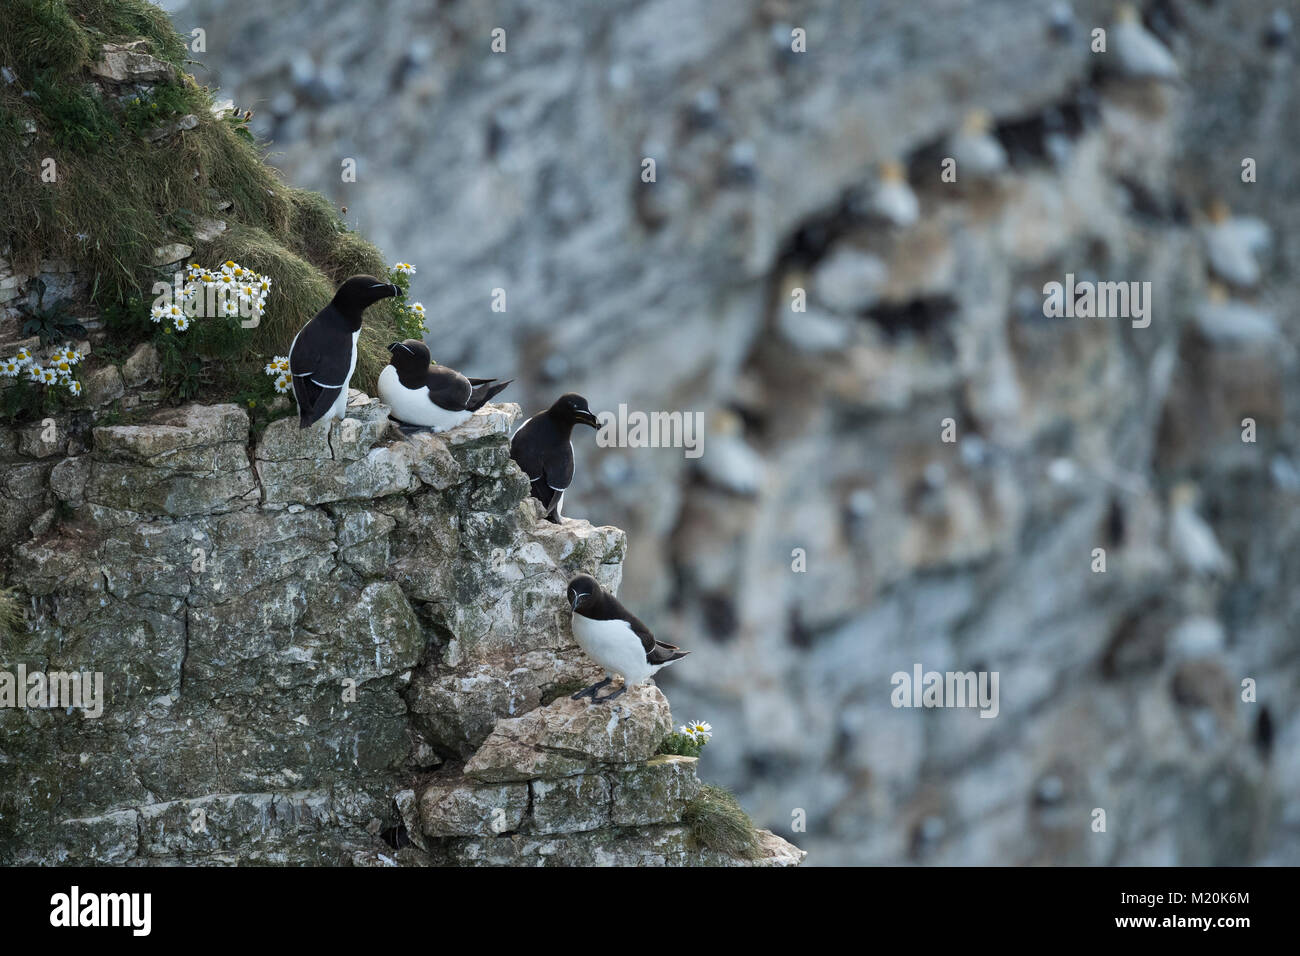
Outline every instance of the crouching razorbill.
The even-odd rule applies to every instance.
[[[294,393],[300,414],[300,428],[305,428],[323,419],[345,419],[349,384],[357,363],[357,342],[361,331],[363,311],[375,302],[398,294],[398,288],[366,274],[348,278],[338,289],[333,299],[297,333],[288,352]]]
[[[574,700],[590,696],[594,702],[604,702],[618,697],[630,687],[643,683],[663,667],[684,657],[690,652],[680,650],[677,646],[657,641],[646,625],[632,614],[614,597],[603,591],[595,579],[587,575],[578,575],[568,583],[568,599],[572,609],[572,630],[574,638],[585,653],[605,669],[605,679],[572,695]],[[624,683],[621,688],[603,697],[595,696],[599,690],[610,683],[614,674],[622,675]]]
[[[390,344],[391,362],[382,371],[378,379],[379,398],[389,406],[392,417],[407,425],[418,426],[440,432],[460,425],[489,400],[509,385],[510,381],[499,383],[494,379],[469,379],[453,369],[432,364],[429,349],[416,338]]]
[[[600,428],[600,422],[591,411],[585,398],[572,392],[562,396],[548,409],[533,416],[517,430],[511,440],[510,451],[511,457],[527,475],[531,484],[531,495],[540,501],[547,510],[546,517],[557,525],[562,519],[561,508],[563,496],[574,476],[574,456],[570,437],[574,424],[586,424],[596,429]]]

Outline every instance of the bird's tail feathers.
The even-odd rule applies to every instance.
[[[466,406],[466,410],[476,411],[483,407],[489,400],[508,386],[514,380],[510,380],[494,385],[495,380],[489,379],[473,385],[470,400]]]
[[[666,645],[661,642],[656,642],[656,647],[652,653],[650,662],[662,667],[682,659],[690,653],[690,651],[683,651],[672,645]]]

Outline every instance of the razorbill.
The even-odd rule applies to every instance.
[[[332,300],[297,333],[288,352],[294,393],[300,414],[300,428],[305,428],[322,419],[345,418],[349,383],[357,363],[357,344],[362,324],[362,311],[375,302],[398,294],[398,288],[366,274],[348,278],[338,289]]]
[[[392,357],[390,364],[383,369],[378,378],[378,392],[382,401],[389,406],[392,417],[407,425],[420,426],[439,432],[458,426],[511,382],[497,383],[495,379],[469,379],[451,368],[432,364],[429,350],[423,342],[411,338],[387,346]]]
[[[512,436],[510,450],[511,457],[527,475],[531,483],[531,495],[544,505],[547,519],[558,524],[562,520],[561,508],[564,492],[571,483],[574,472],[574,456],[570,437],[574,424],[586,424],[599,430],[599,421],[590,410],[586,399],[573,393],[563,395],[548,409],[535,415],[523,424]]]
[[[597,581],[589,575],[578,575],[569,581],[567,594],[572,610],[572,630],[574,638],[585,653],[605,669],[605,679],[572,695],[575,700],[590,696],[594,702],[608,701],[623,694],[628,687],[641,684],[663,667],[685,657],[689,652],[656,640],[645,624],[628,611],[617,599],[602,590]],[[623,676],[623,687],[603,697],[596,697],[597,692],[612,681],[614,673]]]

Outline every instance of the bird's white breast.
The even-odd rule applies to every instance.
[[[610,673],[622,675],[628,685],[640,683],[650,677],[657,668],[651,666],[646,659],[646,653],[641,640],[627,623],[621,620],[595,620],[576,614],[572,614],[572,628],[575,639],[584,652]]]
[[[422,386],[418,389],[409,389],[402,385],[395,367],[388,364],[378,378],[378,390],[381,400],[389,406],[394,417],[403,422],[431,428],[435,431],[444,431],[464,423],[473,413],[467,410],[453,411],[441,408],[430,400],[427,386]]]
[[[357,345],[360,334],[360,329],[352,333],[350,365],[347,374],[342,384],[340,395],[323,418],[326,422],[332,418],[345,419],[346,415],[350,382],[356,367],[358,354]]]

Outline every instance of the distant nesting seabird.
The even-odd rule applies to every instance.
[[[1168,81],[1180,78],[1178,64],[1166,46],[1143,26],[1134,7],[1129,4],[1121,4],[1116,11],[1116,20],[1110,31],[1110,51],[1105,62],[1112,71],[1128,79]]]
[[[737,413],[727,408],[720,408],[711,413],[709,425],[710,452],[698,458],[696,464],[700,472],[710,484],[737,495],[748,496],[758,495],[765,473],[763,458],[745,441],[743,421]]]
[[[1181,482],[1171,491],[1168,539],[1170,549],[1179,566],[1200,577],[1225,578],[1232,576],[1234,564],[1230,556],[1224,552],[1212,528],[1196,511],[1200,491],[1190,482]]]
[[[1194,314],[1198,330],[1211,343],[1237,345],[1244,343],[1275,347],[1281,342],[1281,332],[1273,313],[1245,302],[1233,300],[1225,286],[1212,280],[1207,285],[1207,298],[1197,308]]]
[[[388,350],[392,356],[390,364],[383,369],[378,378],[378,390],[381,400],[390,407],[392,417],[407,425],[424,427],[439,432],[458,426],[511,382],[497,383],[496,379],[469,379],[451,368],[432,364],[429,349],[416,338],[390,344]]]
[[[959,130],[948,139],[946,145],[947,155],[955,160],[958,181],[993,177],[1007,167],[1007,155],[1000,141],[992,134],[993,120],[989,111],[978,109],[967,114]]]
[[[1226,202],[1215,200],[1207,210],[1208,223],[1202,227],[1201,232],[1209,265],[1215,275],[1236,287],[1251,288],[1259,283],[1262,271],[1257,257],[1268,252],[1271,247],[1271,228],[1259,218],[1232,216]]]
[[[338,289],[332,300],[297,333],[288,352],[294,393],[300,414],[300,428],[305,428],[322,419],[345,418],[349,384],[357,363],[357,342],[361,331],[363,310],[375,302],[398,294],[398,288],[365,274],[348,278]]]
[[[869,211],[895,226],[904,227],[914,224],[919,219],[919,201],[908,183],[904,166],[895,160],[881,164],[879,175],[879,180],[870,200]]]
[[[599,421],[590,410],[586,399],[574,393],[564,394],[548,409],[533,416],[516,431],[511,440],[510,451],[511,457],[527,475],[531,483],[531,495],[544,505],[547,519],[558,524],[562,520],[561,508],[563,496],[574,476],[574,455],[570,437],[574,424],[586,424],[599,430]]]
[[[618,697],[630,687],[643,683],[663,667],[685,657],[689,652],[656,640],[648,628],[615,598],[602,590],[597,581],[589,575],[578,575],[569,582],[567,595],[572,611],[572,629],[574,638],[585,653],[605,669],[605,679],[571,696],[574,700],[590,696],[594,702],[604,702]],[[623,687],[601,698],[595,694],[610,682],[615,674],[623,676]]]

